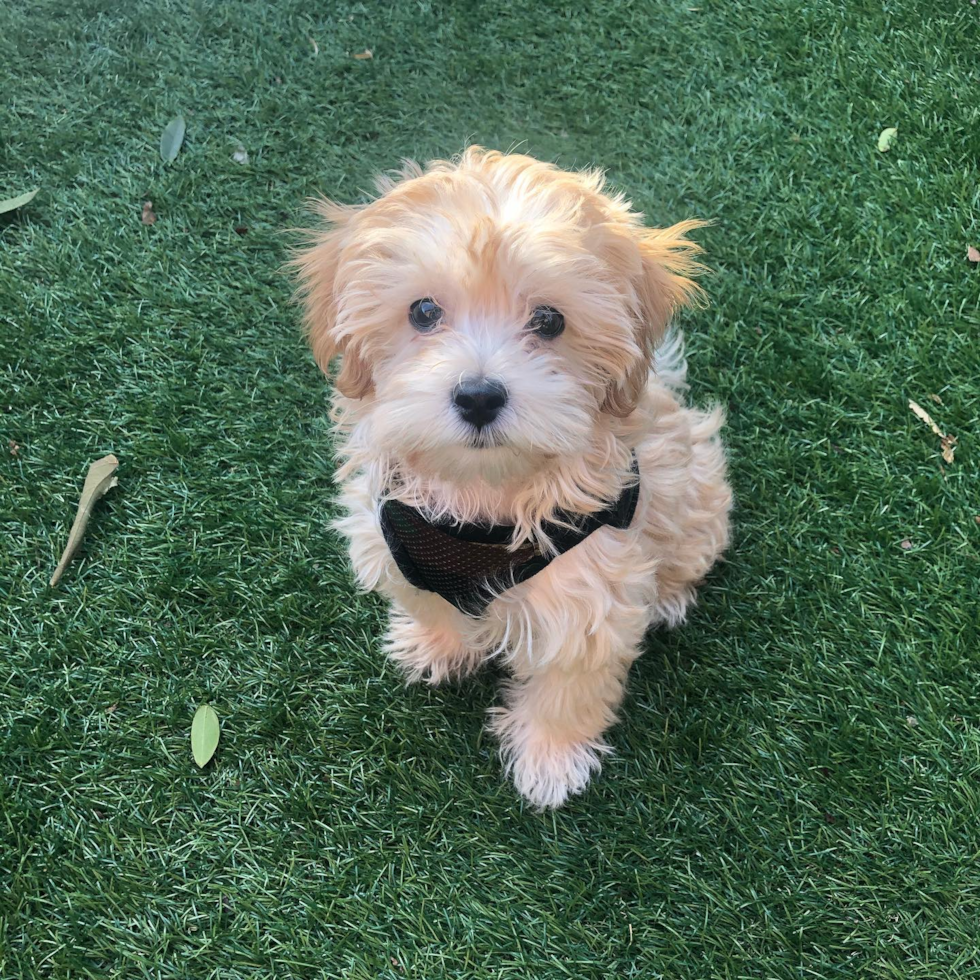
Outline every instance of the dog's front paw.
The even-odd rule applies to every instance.
[[[389,658],[401,669],[408,683],[423,681],[431,685],[436,685],[448,679],[460,678],[476,668],[481,660],[480,653],[471,650],[464,645],[459,635],[449,628],[440,628],[423,626],[406,614],[393,611],[385,639],[384,649]]]
[[[611,750],[602,740],[580,740],[523,718],[517,709],[494,709],[491,727],[501,741],[501,750],[507,774],[511,777],[517,790],[533,805],[539,808],[555,808],[563,805],[569,796],[580,793],[586,788],[592,775],[601,769],[601,756]]]

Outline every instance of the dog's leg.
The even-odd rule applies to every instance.
[[[601,756],[610,750],[601,736],[616,720],[616,711],[622,699],[627,671],[638,654],[639,635],[625,637],[622,630],[605,624],[583,639],[569,644],[575,651],[574,657],[561,657],[536,670],[516,660],[515,678],[507,693],[507,707],[494,709],[491,726],[500,739],[505,764],[519,792],[537,807],[558,807],[570,796],[583,790],[594,772],[600,770]]]
[[[401,606],[393,606],[383,648],[388,656],[403,672],[408,683],[423,681],[433,686],[449,679],[459,679],[477,668],[482,660],[482,651],[468,645],[452,613],[429,608],[415,610],[411,613]]]

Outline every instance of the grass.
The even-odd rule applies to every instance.
[[[36,200],[0,221],[0,970],[3,978],[575,978],[951,980],[978,976],[980,729],[978,686],[980,269],[965,262],[966,245],[979,243],[977,8],[963,2],[708,0],[560,2],[222,3],[205,0],[14,2],[0,8],[0,199],[40,185]],[[355,592],[328,521],[333,512],[326,387],[303,347],[280,264],[307,195],[360,199],[373,173],[407,157],[449,156],[469,141],[526,150],[569,166],[601,163],[654,222],[709,216],[710,310],[687,317],[695,400],[725,402],[737,507],[735,544],[685,629],[654,634],[635,670],[615,755],[589,793],[554,815],[529,812],[504,782],[483,724],[496,682],[489,674],[460,688],[404,691],[377,651],[384,606]],[[48,589],[88,461],[112,450],[121,459],[120,486],[104,499],[79,556],[58,588]],[[188,750],[193,709],[210,700],[224,730],[215,762],[198,772]],[[954,465],[942,467],[938,441],[906,408],[911,396],[959,438]],[[187,143],[172,166],[158,159],[159,133],[177,112],[187,117]],[[875,150],[883,127],[900,130],[890,153]],[[152,199],[157,224],[140,224],[143,201]]]

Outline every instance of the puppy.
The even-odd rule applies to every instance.
[[[338,471],[346,517],[339,521],[360,586],[386,594],[392,603],[385,651],[411,681],[435,683],[465,675],[496,655],[512,675],[490,722],[516,787],[535,807],[555,807],[584,789],[609,748],[603,734],[615,722],[629,668],[650,626],[683,622],[698,584],[726,546],[731,496],[719,434],[722,411],[703,412],[683,404],[686,368],[680,336],[666,333],[672,311],[702,297],[695,283],[697,246],[685,236],[702,223],[690,220],[663,230],[648,230],[623,196],[604,192],[601,172],[568,173],[528,157],[470,148],[455,161],[406,168],[378,182],[379,197],[364,206],[317,204],[327,223],[294,260],[311,348],[324,373],[339,356],[333,405],[342,461]]]

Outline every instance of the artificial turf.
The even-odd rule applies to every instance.
[[[980,379],[979,267],[965,261],[967,244],[979,245],[978,6],[957,2],[718,0],[555,2],[236,3],[13,0],[0,7],[0,199],[40,185],[34,202],[0,222],[0,975],[4,978],[558,978],[974,978],[980,975],[980,723],[977,689]],[[711,308],[685,317],[696,402],[724,402],[736,503],[734,543],[687,627],[649,637],[602,778],[559,813],[535,814],[502,779],[483,715],[496,696],[492,672],[458,688],[405,690],[378,650],[384,605],[355,591],[334,535],[327,387],[304,348],[282,263],[308,195],[361,200],[375,170],[456,152],[468,142],[524,150],[567,166],[601,164],[654,223],[704,216]],[[89,461],[111,451],[120,457],[119,485],[101,504],[80,554],[56,590],[48,587]],[[190,760],[190,719],[199,703],[214,703],[224,728],[216,759],[202,772]],[[912,397],[959,439],[954,464],[943,464],[938,440],[907,408]],[[160,131],[179,112],[187,119],[187,141],[173,165],[159,160]],[[898,126],[894,148],[878,153],[877,135]],[[149,227],[139,217],[148,199],[159,218]]]

